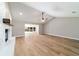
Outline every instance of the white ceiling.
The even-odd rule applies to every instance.
[[[11,12],[13,20],[18,20],[32,23],[41,23],[41,12],[43,11],[47,13],[48,14],[49,14],[48,16],[50,19],[51,17],[52,16],[57,17],[79,17],[79,3],[77,2],[9,2],[9,5]],[[24,15],[19,15],[20,12],[24,13],[22,14]],[[50,15],[51,15],[50,18],[49,16]]]
[[[9,4],[8,2],[9,6],[12,16],[13,20],[16,20],[19,21],[17,20],[22,21],[29,23],[42,23],[41,18],[42,14],[41,16],[41,12],[27,5],[23,4],[19,2],[9,2]],[[24,15],[19,15],[19,13],[22,13]],[[48,15],[46,16],[51,18],[51,16]]]
[[[43,11],[44,11],[49,14],[56,17],[79,17],[79,2],[30,2],[28,3],[24,2],[25,5],[28,5],[38,10]],[[72,14],[72,11],[76,11],[74,12]]]

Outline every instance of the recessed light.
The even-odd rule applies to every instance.
[[[23,15],[22,11],[21,13],[20,11],[19,15]]]

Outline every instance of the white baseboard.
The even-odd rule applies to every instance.
[[[58,35],[46,33],[47,35],[56,36],[66,38],[77,40],[79,40],[79,38],[75,38],[66,36]]]
[[[19,36],[14,36],[17,37],[21,37],[25,35],[17,35]]]

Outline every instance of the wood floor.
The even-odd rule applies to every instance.
[[[62,38],[53,36],[43,35],[34,35],[30,37],[25,39],[24,37],[17,37],[16,40],[15,55],[16,56],[79,56],[79,41],[74,40],[70,39]]]

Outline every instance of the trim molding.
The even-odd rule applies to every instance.
[[[25,35],[17,35],[19,36],[14,36],[16,37],[20,37]]]
[[[50,34],[46,33],[46,35],[55,36],[63,38],[71,39],[75,40],[79,40],[79,38],[68,37],[66,36],[58,35]]]

